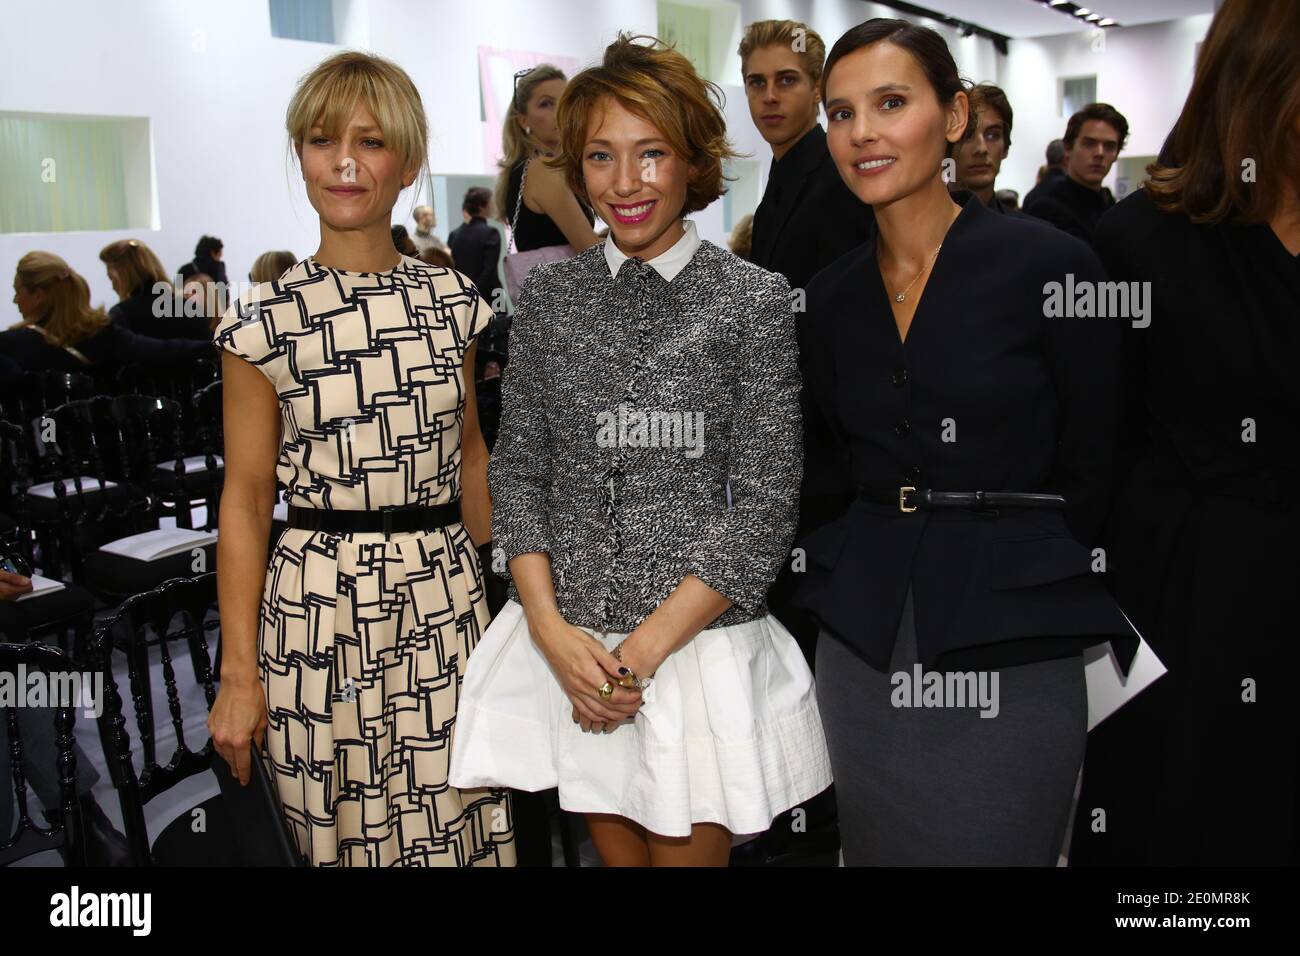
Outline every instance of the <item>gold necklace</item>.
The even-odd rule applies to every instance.
[[[894,296],[894,301],[898,303],[903,303],[907,293],[925,271],[934,261],[941,250],[942,244],[940,244],[928,260],[923,265],[921,269],[905,288]]]

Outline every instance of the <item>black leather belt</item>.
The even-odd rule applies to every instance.
[[[947,508],[981,510],[1004,508],[1047,508],[1062,509],[1067,506],[1064,496],[1042,493],[1000,492],[949,492],[903,486],[897,488],[881,489],[858,486],[858,497],[863,500],[886,505],[897,505],[900,511],[909,513],[919,510],[931,510]]]
[[[461,521],[461,507],[460,498],[440,505],[394,508],[368,511],[307,508],[290,505],[288,509],[288,527],[337,534],[383,532],[386,536],[395,533],[434,530]]]

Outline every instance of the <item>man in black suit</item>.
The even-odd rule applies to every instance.
[[[1127,139],[1128,123],[1124,116],[1109,104],[1093,103],[1076,112],[1069,120],[1064,138],[1066,153],[1066,175],[1051,184],[1044,182],[1038,194],[1027,198],[1024,210],[1027,214],[1045,220],[1092,246],[1097,223],[1103,213],[1114,204],[1113,195],[1101,186]]]
[[[826,135],[819,123],[819,87],[826,48],[818,35],[803,24],[792,21],[761,21],[750,26],[740,48],[743,76],[752,120],[774,153],[764,194],[754,215],[752,261],[759,266],[785,275],[795,290],[806,286],[812,275],[854,247],[866,241],[873,222],[872,210],[853,196],[837,172],[826,145]]]
[[[821,72],[827,51],[820,36],[804,24],[787,20],[766,20],[749,25],[738,50],[751,118],[774,154],[765,191],[754,217],[750,262],[785,276],[796,293],[796,308],[801,308],[803,290],[816,273],[868,239],[874,224],[872,210],[847,189],[830,156],[819,118]],[[841,515],[853,498],[840,484],[846,467],[837,460],[829,430],[820,411],[805,399],[802,403],[804,460],[797,539]],[[809,859],[828,848],[834,853],[833,798],[830,789],[779,818],[763,837],[736,849],[732,863],[742,866],[801,852]],[[792,606],[791,600],[801,576],[792,554],[766,596],[770,610],[794,636],[811,667],[819,626],[809,613]],[[797,831],[791,822],[796,813],[804,818],[808,836],[801,840],[789,836]],[[796,315],[796,332],[801,352],[806,333],[802,314]]]
[[[774,153],[764,197],[754,215],[751,261],[761,267],[784,275],[798,295],[814,274],[868,239],[874,220],[871,208],[857,199],[842,180],[829,153],[819,117],[821,71],[826,49],[819,35],[802,23],[786,20],[768,20],[750,24],[739,47],[742,70],[751,118]],[[804,407],[804,477],[801,492],[798,538],[838,516],[852,498],[842,489],[832,486],[827,479],[845,473],[826,461],[832,446],[818,410]],[[772,612],[794,636],[810,661],[819,628],[810,616],[788,604],[798,578],[788,561],[767,598]],[[796,327],[801,346],[806,333],[800,315]]]

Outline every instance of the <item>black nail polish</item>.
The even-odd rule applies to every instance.
[[[619,672],[620,676],[626,676],[629,672],[628,667],[620,667]]]

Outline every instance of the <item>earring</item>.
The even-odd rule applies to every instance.
[[[524,131],[526,135],[531,135],[531,127],[525,125],[524,130]]]

